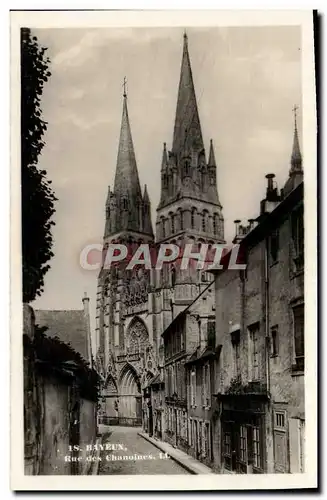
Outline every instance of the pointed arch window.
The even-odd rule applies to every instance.
[[[128,208],[128,202],[127,198],[123,198],[123,210],[127,210]]]
[[[189,160],[186,160],[184,163],[184,177],[189,176],[190,174],[190,164]]]
[[[180,230],[182,231],[184,230],[183,217],[183,212],[184,211],[180,210]]]
[[[165,220],[166,219],[162,218],[162,236],[164,239],[166,235],[165,226]]]
[[[171,227],[172,233],[175,233],[175,214],[172,214],[171,217]]]
[[[219,225],[219,219],[218,214],[214,214],[213,217],[213,231],[215,235],[218,233]]]
[[[194,229],[195,227],[195,209],[193,208],[191,212],[191,228]]]
[[[205,232],[206,232],[206,215],[205,211],[202,215],[202,231]]]

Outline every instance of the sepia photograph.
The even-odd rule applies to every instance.
[[[163,13],[137,12],[134,23],[115,12],[21,12],[12,13],[12,171],[13,251],[18,252],[12,271],[12,399],[12,446],[19,441],[11,476],[14,489],[59,489],[54,476],[69,480],[69,490],[91,484],[86,489],[128,489],[123,478],[135,476],[132,489],[220,489],[313,488],[317,480],[317,422],[316,215],[316,114],[313,11],[287,13],[246,11],[193,13]]]

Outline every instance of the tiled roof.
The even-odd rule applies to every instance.
[[[35,310],[35,324],[41,327],[45,326],[49,328],[43,333],[50,337],[58,337],[61,341],[71,345],[71,347],[82,355],[84,359],[88,361],[88,338],[86,321],[83,310]]]

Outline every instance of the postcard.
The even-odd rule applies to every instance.
[[[11,221],[11,488],[17,490],[255,490],[317,488],[317,139],[314,16],[313,11],[76,11],[11,11]]]

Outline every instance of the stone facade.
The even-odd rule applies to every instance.
[[[75,345],[83,346],[87,355],[87,338],[88,326],[84,324],[82,329],[79,321],[70,330],[71,320],[84,318],[84,311],[62,311],[56,326],[54,311],[38,311],[37,316],[29,305],[24,304],[24,446],[25,475],[56,475],[89,474],[92,463],[85,460],[87,445],[96,443],[97,427],[97,391],[95,385],[90,384],[86,392],[84,384],[85,380],[79,369],[90,376],[91,372],[84,360],[79,368],[74,355],[70,365],[75,368],[69,369],[69,355],[72,349],[57,339],[70,336],[70,341],[79,340]],[[49,320],[49,334],[40,341],[39,333],[36,329],[35,316],[40,324],[40,319],[44,320],[46,315]],[[81,447],[80,461],[75,453],[71,453],[70,448],[73,444]],[[68,454],[73,461],[64,459]],[[63,357],[58,357],[64,352]],[[56,338],[52,340],[54,333]]]
[[[161,171],[161,198],[157,211],[156,238],[153,233],[150,215],[150,200],[146,188],[142,196],[138,175],[127,107],[127,97],[124,93],[122,120],[114,189],[108,191],[104,240],[104,259],[109,243],[114,242],[124,243],[132,250],[142,243],[148,243],[156,248],[160,243],[177,243],[181,248],[187,243],[193,243],[195,248],[200,243],[214,244],[224,242],[224,222],[217,187],[217,170],[212,140],[207,159],[199,118],[186,36],[184,36],[183,51],[172,148],[169,152],[164,144]],[[165,265],[161,271],[139,269],[127,272],[125,264],[109,270],[102,267],[98,280],[96,330],[98,342],[97,365],[103,379],[101,414],[102,421],[139,425],[142,419],[151,428],[155,425],[154,416],[160,413],[160,403],[156,410],[151,403],[152,395],[144,397],[150,381],[156,380],[154,387],[162,387],[157,382],[163,375],[163,360],[159,360],[162,349],[161,334],[181,311],[191,304],[212,279],[208,273],[194,269],[180,270],[180,260],[170,265]],[[157,425],[163,428],[163,422],[160,415]]]
[[[257,226],[244,235],[245,231],[238,227],[237,238],[241,238],[241,245],[246,256],[247,267],[245,271],[224,271],[217,275],[215,282],[216,300],[217,341],[222,347],[219,363],[219,388],[215,395],[219,414],[214,431],[215,445],[219,451],[217,458],[217,469],[238,472],[275,473],[300,472],[304,470],[304,348],[304,258],[303,225],[303,182],[286,196],[282,196],[272,204],[265,203],[269,199],[270,189],[268,184],[266,200],[261,205],[261,212]],[[265,211],[269,205],[271,211]]]
[[[304,303],[303,174],[297,127],[295,122],[291,167],[284,187],[279,193],[270,174],[265,198],[261,201],[259,217],[243,227],[237,220],[235,243],[240,243],[246,270],[224,270],[211,274],[193,267],[181,271],[179,260],[158,270],[128,272],[119,266],[109,271],[102,269],[99,276],[97,306],[98,366],[103,378],[102,419],[109,423],[137,425],[141,423],[149,434],[187,452],[219,472],[258,473],[303,471],[304,419]],[[177,243],[182,249],[186,243],[201,244],[224,243],[224,221],[217,188],[217,170],[212,140],[207,162],[196,101],[187,40],[185,34],[172,148],[169,152],[164,142],[161,169],[161,197],[157,212],[155,238],[152,231],[148,193],[141,195],[128,117],[126,95],[124,99],[122,124],[116,174],[120,180],[108,198],[116,201],[107,209],[104,244],[114,241],[131,244],[150,243]],[[132,205],[124,202],[127,198],[136,200]],[[122,214],[117,224],[117,213]]]

